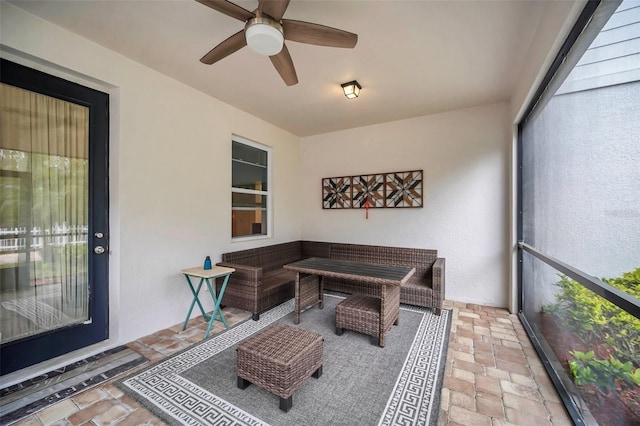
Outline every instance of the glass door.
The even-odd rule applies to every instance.
[[[108,95],[3,60],[0,93],[1,128],[0,133],[0,334],[2,374],[60,355],[107,338],[107,283],[106,266],[107,204],[106,171]]]

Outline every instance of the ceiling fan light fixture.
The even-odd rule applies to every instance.
[[[362,88],[360,84],[355,80],[350,82],[341,84],[344,94],[348,99],[353,99],[358,97],[361,89]]]
[[[247,44],[252,50],[261,55],[268,56],[272,56],[278,54],[282,49],[284,41],[282,26],[277,22],[269,18],[263,16],[259,16],[248,21],[245,27],[245,35]]]

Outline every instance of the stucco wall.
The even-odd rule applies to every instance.
[[[446,299],[498,306],[508,306],[508,211],[509,141],[508,107],[505,103],[480,107],[303,138],[300,147],[302,177],[299,203],[303,208],[302,235],[304,239],[437,249],[440,256],[446,258]],[[321,202],[321,181],[323,177],[346,176],[419,169],[424,170],[424,209],[371,209],[367,221],[364,211],[359,209],[323,210]]]
[[[121,344],[183,321],[192,296],[178,269],[199,265],[207,254],[216,262],[223,252],[300,238],[298,191],[299,162],[298,137],[67,31],[32,16],[6,3],[1,3],[1,39],[3,56],[76,81],[85,82],[110,94],[110,222],[110,341],[98,346]],[[272,239],[232,244],[230,235],[231,211],[231,137],[233,133],[273,147],[273,184],[275,200],[274,227],[277,231]],[[86,350],[96,352],[99,347]]]

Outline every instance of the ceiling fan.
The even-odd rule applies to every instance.
[[[253,50],[262,55],[269,56],[272,63],[281,77],[288,86],[297,84],[298,80],[293,62],[286,46],[283,40],[330,47],[351,48],[355,47],[358,38],[357,34],[334,28],[308,22],[286,19],[282,19],[290,0],[260,0],[257,9],[251,12],[227,0],[195,0],[200,3],[226,15],[245,22],[244,29],[226,39],[215,47],[199,60],[206,64],[212,64],[226,57],[247,45]]]

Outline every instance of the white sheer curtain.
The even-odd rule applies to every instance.
[[[0,204],[0,321],[3,343],[87,320],[88,316],[88,264],[87,241],[88,217],[88,153],[89,111],[86,107],[0,83],[0,187],[2,194]]]

